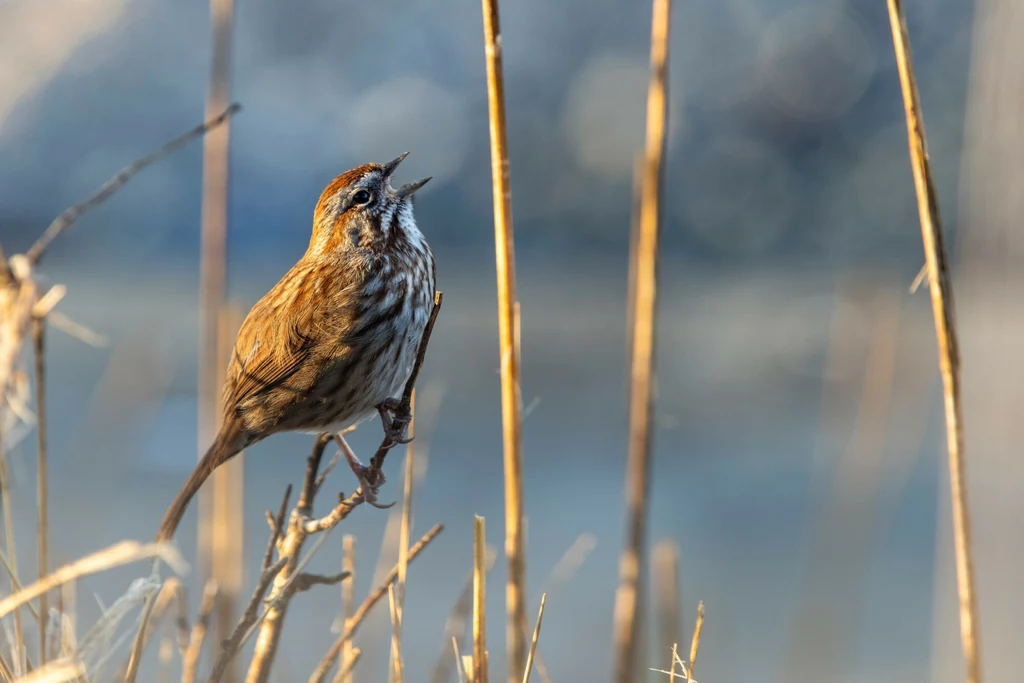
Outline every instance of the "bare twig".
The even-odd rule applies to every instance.
[[[87,211],[102,203],[140,172],[165,156],[222,124],[242,108],[239,104],[235,103],[226,108],[223,113],[171,141],[152,153],[133,162],[110,179],[93,195],[84,201],[67,209],[53,221],[26,254],[30,265],[36,265],[55,238],[70,227]]]
[[[382,582],[363,602],[352,617],[346,621],[343,632],[335,641],[321,660],[309,679],[309,683],[323,683],[329,670],[336,661],[344,643],[352,638],[359,626],[371,610],[387,593],[388,587],[397,580],[398,572],[397,564],[389,573]],[[438,524],[433,527],[414,545],[409,549],[409,561],[413,561],[443,529],[443,525]]]
[[[33,332],[36,384],[37,475],[37,555],[38,577],[41,581],[49,572],[48,496],[47,429],[46,395],[45,390],[45,319],[37,318],[33,325]],[[39,666],[47,662],[46,635],[47,619],[41,617],[38,621],[39,631]],[[39,614],[49,615],[49,592],[44,592],[39,599]]]
[[[636,253],[633,345],[631,370],[629,446],[626,489],[627,533],[620,561],[620,579],[615,604],[615,680],[619,683],[632,682],[637,661],[639,616],[643,601],[642,568],[646,538],[646,518],[649,482],[653,393],[652,388],[655,354],[657,284],[661,191],[666,133],[666,77],[669,34],[670,0],[655,0],[653,7],[651,49],[651,73],[648,93],[645,160],[640,211],[640,222]]]
[[[940,212],[929,161],[918,90],[914,73],[904,13],[901,0],[888,0],[889,14],[906,115],[910,156],[917,199],[939,355],[939,367],[943,382],[947,448],[950,478],[962,648],[964,653],[967,683],[980,683],[982,679],[978,615],[973,564],[972,539],[966,488],[966,468],[963,455],[964,445],[960,388],[960,359],[954,312],[953,294],[942,230]]]
[[[218,591],[218,586],[215,580],[209,580],[206,584],[197,618],[190,635],[189,644],[185,652],[182,667],[182,683],[191,683],[195,682],[198,663],[209,626]]]
[[[517,335],[517,308],[513,229],[511,213],[511,192],[506,127],[502,37],[500,28],[498,0],[482,0],[485,56],[488,92],[498,301],[499,337],[501,360],[501,389],[504,459],[505,507],[505,552],[508,563],[508,577],[506,588],[508,679],[510,683],[517,683],[525,665],[525,552],[523,538],[523,496],[521,440],[520,350]]]
[[[537,647],[546,601],[546,592],[541,597],[539,610],[530,646],[526,664],[523,676],[523,683],[529,683],[530,675]]]
[[[361,655],[361,650],[358,648],[352,648],[351,653],[342,661],[338,672],[331,683],[342,683],[346,679],[351,680],[352,676],[352,672]]]
[[[485,519],[480,516],[474,516],[474,580],[473,603],[473,679],[474,683],[487,683],[486,642],[486,603],[485,599],[486,583],[486,572]]]

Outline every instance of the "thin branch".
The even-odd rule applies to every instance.
[[[954,312],[953,293],[942,229],[938,202],[931,171],[918,91],[910,51],[909,39],[901,0],[887,0],[907,122],[909,150],[917,199],[939,355],[939,367],[943,382],[948,462],[950,477],[961,639],[968,683],[981,683],[982,679],[978,614],[973,563],[972,538],[966,487],[966,472],[960,388],[960,359]]]
[[[392,646],[391,655],[392,675],[394,683],[403,683],[404,679],[404,667],[398,635],[401,631],[400,618],[396,602],[395,591],[395,584],[389,584],[388,589],[388,593],[391,623],[392,623]]]
[[[183,658],[182,671],[182,683],[191,683],[195,682],[198,663],[209,626],[218,591],[218,586],[215,580],[209,580],[205,587],[197,619],[192,629],[188,647]]]
[[[26,254],[30,264],[35,265],[41,258],[54,239],[70,227],[87,211],[102,203],[140,172],[165,156],[220,125],[242,108],[238,103],[234,103],[217,117],[202,124],[166,144],[154,152],[131,163],[106,182],[98,191],[86,200],[67,209],[53,221]]]
[[[240,618],[227,642],[223,644],[221,651],[208,679],[208,683],[218,683],[227,669],[232,658],[242,647],[245,635],[256,622],[259,606],[274,579],[283,568],[288,560],[286,556],[276,562],[265,567],[245,611]]]
[[[353,648],[350,653],[343,661],[332,683],[342,683],[346,680],[351,680],[352,676],[352,671],[359,660],[361,655],[361,650],[358,648]]]
[[[381,583],[363,602],[352,617],[346,621],[343,632],[334,642],[321,660],[309,679],[309,683],[323,683],[329,670],[337,659],[344,643],[350,640],[370,611],[387,593],[388,587],[397,580],[398,572],[397,564],[389,573]],[[433,527],[414,545],[409,549],[409,562],[413,561],[444,528],[442,524],[438,524]]]
[[[634,679],[637,662],[641,607],[643,603],[643,564],[645,560],[646,529],[650,465],[656,326],[659,228],[661,219],[661,200],[667,117],[666,77],[669,37],[670,0],[654,0],[652,18],[650,83],[648,92],[645,157],[636,258],[634,291],[629,424],[629,446],[626,489],[627,532],[620,560],[620,580],[615,602],[615,682],[626,683]]]

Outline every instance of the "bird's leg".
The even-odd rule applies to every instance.
[[[357,456],[340,433],[335,433],[334,439],[347,461],[359,484],[361,494],[364,501],[372,506],[384,509],[392,507],[394,503],[383,505],[376,503],[379,489],[387,480],[383,472],[363,465]]]
[[[407,428],[411,421],[411,415],[399,399],[389,398],[377,406],[385,433],[393,445],[406,444],[411,442],[412,438],[407,437]]]

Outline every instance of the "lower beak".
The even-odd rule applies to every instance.
[[[406,184],[402,186],[395,191],[395,196],[401,198],[410,196],[426,184],[432,177],[428,177],[417,181]]]

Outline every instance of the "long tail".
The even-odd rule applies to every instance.
[[[165,513],[155,540],[160,543],[172,539],[190,502],[215,469],[241,451],[243,446],[240,442],[238,429],[231,425],[224,424],[213,443],[196,467]]]

